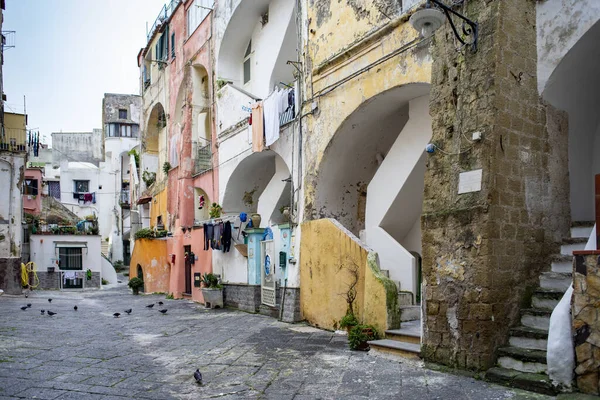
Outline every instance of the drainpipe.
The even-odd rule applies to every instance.
[[[284,287],[282,296],[282,300],[280,308],[279,317],[279,321],[282,321],[284,306],[285,298],[285,294],[287,287],[287,278],[285,278],[284,283]]]

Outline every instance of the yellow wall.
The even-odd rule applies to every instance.
[[[301,241],[300,276],[301,286],[300,299],[302,315],[310,323],[321,328],[330,329],[337,328],[341,319],[346,314],[347,306],[344,296],[352,279],[349,269],[355,264],[358,269],[357,297],[354,306],[355,315],[363,323],[374,325],[382,335],[386,329],[398,323],[397,290],[393,282],[380,273],[375,254],[362,247],[356,238],[335,221],[330,219],[323,219],[303,223],[301,229],[302,233]]]
[[[136,239],[133,254],[130,263],[130,278],[137,277],[137,267],[138,263],[142,267],[144,278],[144,289],[146,293],[161,292],[166,293],[169,291],[170,275],[170,266],[168,258],[167,245],[167,240],[161,239]]]
[[[26,116],[23,114],[5,113],[4,116],[5,129],[18,129],[24,132],[26,129]]]
[[[161,214],[164,226],[167,227],[167,193],[168,193],[167,189],[164,189],[152,197],[150,212],[150,226],[153,227],[156,225],[157,217]]]
[[[305,148],[307,164],[306,170],[315,172],[307,174],[305,182],[305,204],[312,204],[316,194],[313,179],[318,172],[322,159],[335,134],[343,122],[364,102],[390,89],[413,83],[431,83],[431,58],[426,47],[413,48],[395,56],[373,67],[362,74],[340,85],[330,92],[320,96],[320,91],[339,82],[353,73],[391,54],[417,38],[416,32],[408,22],[407,18],[390,20],[381,16],[374,2],[365,2],[364,7],[369,13],[369,17],[357,18],[355,11],[349,4],[330,6],[331,17],[322,20],[317,27],[319,5],[308,8],[310,27],[316,31],[309,38],[307,45],[308,56],[312,65],[311,76],[307,77],[305,90],[307,99],[313,97],[318,104],[318,113],[313,115],[307,108],[307,131],[314,133],[308,136]]]

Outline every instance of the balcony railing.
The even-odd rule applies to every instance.
[[[168,20],[177,6],[183,0],[171,0],[169,3],[164,5],[154,23],[151,28],[147,34],[147,41],[150,41],[151,38],[156,29],[161,26],[164,22]]]
[[[196,143],[196,150],[195,165],[194,174],[200,174],[209,170],[212,169],[212,153],[211,142],[206,143]]]
[[[122,190],[120,196],[120,202],[121,206],[129,206],[130,204],[130,191],[128,190]]]
[[[0,150],[4,151],[19,152],[27,152],[26,132],[25,130],[17,129],[5,128],[4,132],[0,132]]]

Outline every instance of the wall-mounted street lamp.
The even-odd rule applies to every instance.
[[[425,8],[418,11],[413,14],[410,19],[411,25],[425,38],[430,37],[436,30],[440,28],[444,21],[444,13],[450,24],[452,29],[457,39],[464,45],[470,45],[473,53],[477,52],[478,32],[478,24],[459,13],[437,0],[427,0]],[[451,14],[458,17],[463,21],[462,26],[462,32],[465,37],[472,36],[472,40],[468,42],[463,37],[458,31],[456,26],[452,18]],[[443,12],[433,7],[432,9],[431,2],[444,11]]]

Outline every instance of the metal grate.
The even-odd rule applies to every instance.
[[[274,289],[269,288],[265,287],[262,287],[261,295],[261,299],[262,303],[269,306],[274,307],[276,306],[276,290]]]
[[[59,266],[61,270],[82,270],[82,248],[72,248],[66,247],[59,249]]]

